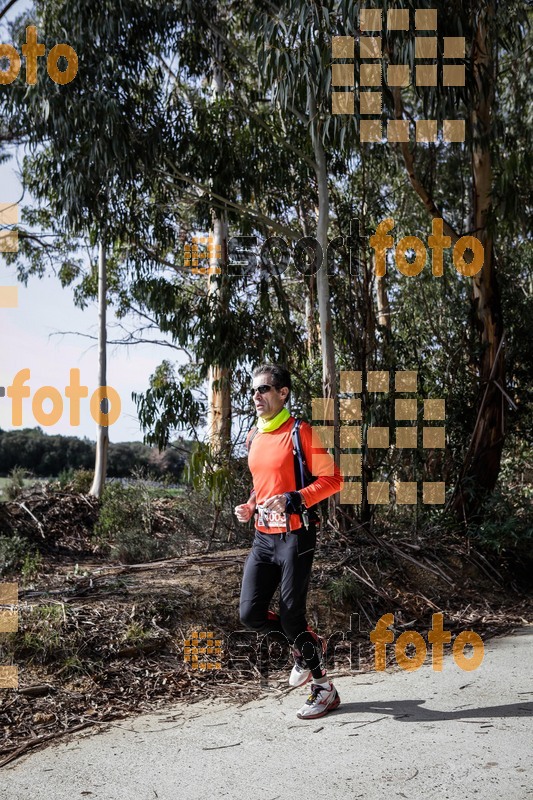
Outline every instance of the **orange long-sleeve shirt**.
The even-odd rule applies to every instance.
[[[248,464],[252,474],[257,506],[259,506],[271,496],[296,490],[295,466],[291,433],[295,418],[291,416],[284,424],[274,431],[267,433],[257,432],[251,443],[248,456]],[[300,490],[305,506],[309,508],[324,499],[340,491],[343,481],[338,467],[329,453],[322,445],[318,436],[309,423],[302,421],[300,428],[300,440],[308,468],[316,478],[311,484]],[[256,521],[256,526],[259,531],[266,533],[277,533],[286,531],[285,515],[271,512],[268,527]],[[300,529],[302,523],[298,514],[291,514],[290,519],[290,530]]]

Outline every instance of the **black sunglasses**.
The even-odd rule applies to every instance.
[[[265,384],[257,387],[253,387],[252,390],[254,397],[257,391],[262,395],[268,393],[272,388],[276,388],[271,385]]]

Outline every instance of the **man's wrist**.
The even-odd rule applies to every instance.
[[[286,513],[300,513],[303,507],[305,508],[302,497],[299,491],[292,492],[288,492],[284,493],[286,500]]]

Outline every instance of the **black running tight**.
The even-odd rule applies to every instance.
[[[261,633],[283,633],[293,647],[301,653],[315,681],[326,675],[321,666],[321,645],[316,635],[309,627],[306,620],[306,601],[316,543],[316,527],[311,523],[308,530],[304,528],[286,533],[266,534],[256,530],[252,547],[244,566],[240,600],[240,620],[246,627]],[[269,604],[279,584],[280,586],[280,617],[269,612]]]

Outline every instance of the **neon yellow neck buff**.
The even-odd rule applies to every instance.
[[[265,420],[260,417],[257,420],[257,425],[259,432],[266,433],[274,431],[290,418],[290,413],[286,407],[283,407],[279,413],[271,419]]]

